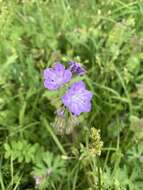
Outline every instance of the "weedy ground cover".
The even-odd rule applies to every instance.
[[[11,0],[0,0],[0,190],[32,190],[36,189],[61,190],[143,190],[143,185],[143,67],[143,0],[138,0],[44,0]],[[54,67],[55,63],[60,61],[67,68],[68,63],[79,63],[85,74],[84,76],[79,76],[72,82],[84,81],[87,91],[93,95],[88,99],[87,108],[81,107],[72,108],[72,104],[67,97],[63,98],[63,103],[70,112],[67,111],[65,117],[63,117],[63,108],[59,102],[59,97],[63,97],[63,93],[62,89],[58,89],[60,84],[64,84],[68,90],[73,83],[66,79],[58,81],[58,86],[51,87],[55,90],[49,90],[49,82],[45,89],[43,73],[45,69]],[[73,92],[66,91],[68,98],[73,96]],[[76,106],[80,100],[80,96],[76,97]],[[83,101],[87,101],[84,95],[80,92]],[[76,68],[70,65],[71,72]]]

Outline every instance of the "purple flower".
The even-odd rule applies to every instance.
[[[70,111],[71,112],[76,116],[80,115],[81,112],[89,112],[91,109],[91,101],[93,94],[89,91],[87,90],[84,82],[82,81],[78,82],[75,82],[67,92],[62,98],[62,100],[64,104]]]
[[[69,62],[71,72],[74,73],[79,74],[77,75],[81,75],[80,76],[85,74],[85,70],[81,65],[80,63],[77,63],[73,61]]]
[[[60,117],[64,117],[64,112],[66,111],[62,108],[58,108],[56,111],[56,114]]]
[[[44,84],[45,88],[49,89],[50,90],[56,90],[62,86],[64,84],[70,81],[71,80],[72,74],[70,70],[66,69],[65,69],[64,65],[63,65],[60,63],[56,63],[54,67],[55,68],[48,68],[44,70],[44,80],[45,78]]]

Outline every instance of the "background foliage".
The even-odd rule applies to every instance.
[[[0,185],[2,190],[30,190],[34,189],[65,190],[143,190],[143,184],[143,76],[143,0],[44,0],[0,0]],[[58,60],[65,62],[72,60],[76,60],[84,64],[87,70],[86,82],[89,88],[94,94],[92,112],[84,115],[80,126],[75,129],[71,135],[67,135],[61,136],[56,134],[51,126],[54,121],[55,115],[55,110],[49,98],[50,94],[43,88],[42,70],[51,65]],[[41,181],[40,185],[35,184],[36,179]],[[104,143],[101,155],[100,154],[102,145],[101,138]]]

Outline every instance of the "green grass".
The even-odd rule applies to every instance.
[[[34,176],[42,176],[52,168],[52,174],[47,174],[41,185],[37,189],[60,190],[143,190],[143,184],[143,76],[143,0],[30,0],[11,0],[1,0],[0,3],[0,190],[35,190],[35,185]],[[55,117],[55,109],[51,101],[55,101],[54,94],[50,94],[43,86],[43,70],[47,67],[52,66],[54,62],[59,60],[66,64],[69,60],[76,60],[82,63],[86,68],[87,74],[84,78],[89,90],[93,91],[92,111],[87,114],[82,114],[81,122],[70,135],[58,136],[52,127]],[[96,150],[101,149],[101,144],[100,136],[104,144],[99,157]],[[95,131],[96,134],[93,139],[92,128],[100,129],[100,133]]]

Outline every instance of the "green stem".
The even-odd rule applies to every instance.
[[[57,137],[54,133],[50,126],[48,124],[46,120],[47,119],[43,119],[43,122],[47,130],[50,134],[58,147],[62,154],[66,155],[66,152],[60,142]]]

